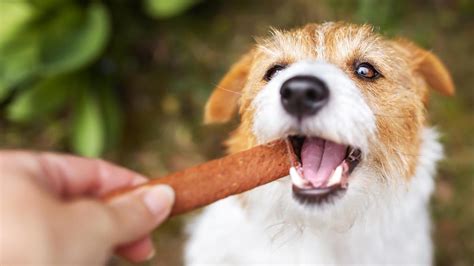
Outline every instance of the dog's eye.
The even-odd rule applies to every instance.
[[[286,68],[286,65],[277,64],[268,69],[263,78],[265,81],[269,81],[280,71]]]
[[[371,64],[367,63],[361,63],[356,66],[356,70],[355,71],[357,75],[363,78],[370,79],[375,79],[379,77],[380,75],[380,74]]]

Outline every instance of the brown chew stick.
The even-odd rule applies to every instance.
[[[291,145],[282,140],[278,140],[273,142],[255,147],[248,150],[226,156],[222,158],[210,161],[160,178],[154,179],[142,185],[113,192],[105,196],[106,200],[141,187],[160,184],[166,184],[171,186],[175,190],[176,198],[171,214],[172,216],[187,212],[209,204],[226,197],[244,192],[256,187],[270,182],[287,175],[291,164],[289,149]]]

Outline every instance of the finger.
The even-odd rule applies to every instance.
[[[150,232],[167,218],[171,210],[172,205],[174,201],[174,192],[170,186],[162,185],[151,187],[146,187],[134,192],[114,198],[107,203],[111,211],[112,218],[115,224],[112,238],[115,238],[116,244],[122,244],[137,240]]]
[[[141,239],[117,248],[116,254],[130,261],[135,263],[140,262],[151,259],[155,254],[155,250],[152,242],[151,237],[147,236],[147,237]]]
[[[56,193],[63,196],[73,196],[87,194],[98,195],[102,195],[113,190],[123,187],[136,185],[146,182],[146,178],[132,171],[126,169],[98,159],[92,159],[52,153],[33,153],[17,151],[3,152],[1,155],[7,165],[8,163],[11,169],[26,169],[29,176],[39,180],[49,188]]]
[[[45,153],[38,156],[46,175],[54,180],[58,180],[60,185],[58,189],[68,195],[75,195],[87,193],[91,193],[95,195],[102,195],[117,188],[136,185],[145,182],[146,178],[136,173],[126,169],[101,160],[84,158],[67,155],[61,155],[49,153]]]

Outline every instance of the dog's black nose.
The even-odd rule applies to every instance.
[[[316,77],[310,76],[296,76],[284,82],[280,90],[282,104],[286,111],[290,114],[299,118],[315,114],[326,104],[329,98],[329,91],[325,83]]]

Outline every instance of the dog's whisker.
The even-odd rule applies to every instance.
[[[239,95],[242,95],[242,93],[235,91],[224,88],[216,85],[216,87],[217,89],[225,91]]]
[[[284,221],[280,221],[282,222],[275,223],[270,225],[266,227],[265,228],[266,232],[267,231],[271,229],[276,226],[283,225],[287,222]]]
[[[414,117],[414,115],[398,116],[389,115],[383,114],[374,113],[375,116],[381,117],[396,118],[405,118]]]
[[[412,154],[403,152],[396,150],[392,150],[395,152],[402,155],[406,156],[419,157],[421,158],[423,156],[420,154]]]

